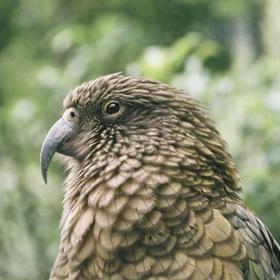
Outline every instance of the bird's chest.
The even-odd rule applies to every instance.
[[[106,276],[111,277],[120,277],[118,279],[124,279],[124,275],[129,275],[130,279],[145,279],[144,275],[155,275],[168,272],[173,273],[172,262],[175,268],[175,256],[182,254],[182,250],[178,248],[178,242],[182,244],[189,242],[198,231],[193,211],[189,207],[186,197],[182,197],[181,185],[177,182],[169,182],[168,178],[160,175],[145,177],[146,173],[142,171],[137,174],[138,179],[142,176],[141,182],[134,181],[130,178],[121,177],[117,175],[104,185],[102,184],[88,194],[84,203],[75,203],[66,218],[63,225],[62,236],[64,242],[70,266],[79,267],[79,275],[85,279],[92,277],[100,279]],[[189,227],[184,225],[189,219]]]
[[[182,247],[191,242],[193,237],[201,235],[201,219],[197,218],[195,213],[196,209],[203,211],[208,203],[201,197],[195,197],[188,187],[184,186],[183,177],[177,171],[178,158],[172,158],[168,160],[162,156],[151,156],[145,158],[146,163],[143,167],[137,159],[129,158],[122,162],[119,160],[111,163],[100,172],[98,178],[84,187],[82,192],[74,196],[69,190],[69,196],[66,195],[61,237],[64,245],[63,250],[66,254],[71,269],[79,268],[79,274],[88,279],[94,277],[101,279],[106,276],[118,279],[144,279],[150,275],[173,275],[176,266],[175,259],[181,257],[185,259]],[[76,201],[66,198],[77,197]],[[159,165],[164,162],[169,162],[164,166]]]

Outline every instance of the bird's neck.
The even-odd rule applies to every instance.
[[[195,142],[189,135],[189,139],[183,139],[176,148],[171,141],[159,143],[160,149],[154,146],[148,146],[141,152],[133,149],[128,150],[122,155],[107,157],[100,152],[94,158],[82,163],[76,162],[72,165],[71,170],[65,184],[65,189],[63,205],[63,215],[61,220],[62,236],[69,235],[76,223],[80,218],[80,209],[92,209],[91,221],[87,221],[90,225],[94,224],[95,228],[113,231],[119,227],[128,229],[145,215],[154,209],[158,207],[158,198],[161,192],[171,193],[176,198],[176,190],[183,190],[187,192],[195,192],[200,195],[212,197],[235,192],[234,187],[230,185],[231,176],[235,175],[235,168],[223,171],[221,159],[218,164],[211,150],[202,143]]]

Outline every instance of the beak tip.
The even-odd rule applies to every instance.
[[[47,175],[44,176],[43,174],[43,179],[45,184],[47,185]]]
[[[47,183],[47,169],[44,165],[44,163],[43,165],[41,160],[41,172],[43,179],[45,183],[46,185]]]

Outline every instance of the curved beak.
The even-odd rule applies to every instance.
[[[72,124],[69,123],[64,120],[64,118],[60,118],[51,128],[48,133],[42,145],[40,157],[41,171],[45,183],[47,183],[47,174],[49,165],[54,154],[57,152],[67,155],[69,155],[63,148],[65,141],[75,134],[76,130],[76,127]]]

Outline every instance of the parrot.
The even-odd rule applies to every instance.
[[[61,118],[52,126],[43,143],[41,150],[41,172],[46,183],[48,168],[55,153],[60,154],[66,166],[67,172],[63,192],[63,207],[60,224],[60,239],[57,257],[50,274],[50,280],[123,280],[171,280],[242,280],[280,279],[280,246],[267,228],[254,212],[248,208],[240,196],[241,187],[239,174],[225,142],[221,137],[204,106],[182,90],[170,85],[142,77],[127,76],[121,73],[114,73],[83,83],[70,91],[63,102],[64,112]]]

